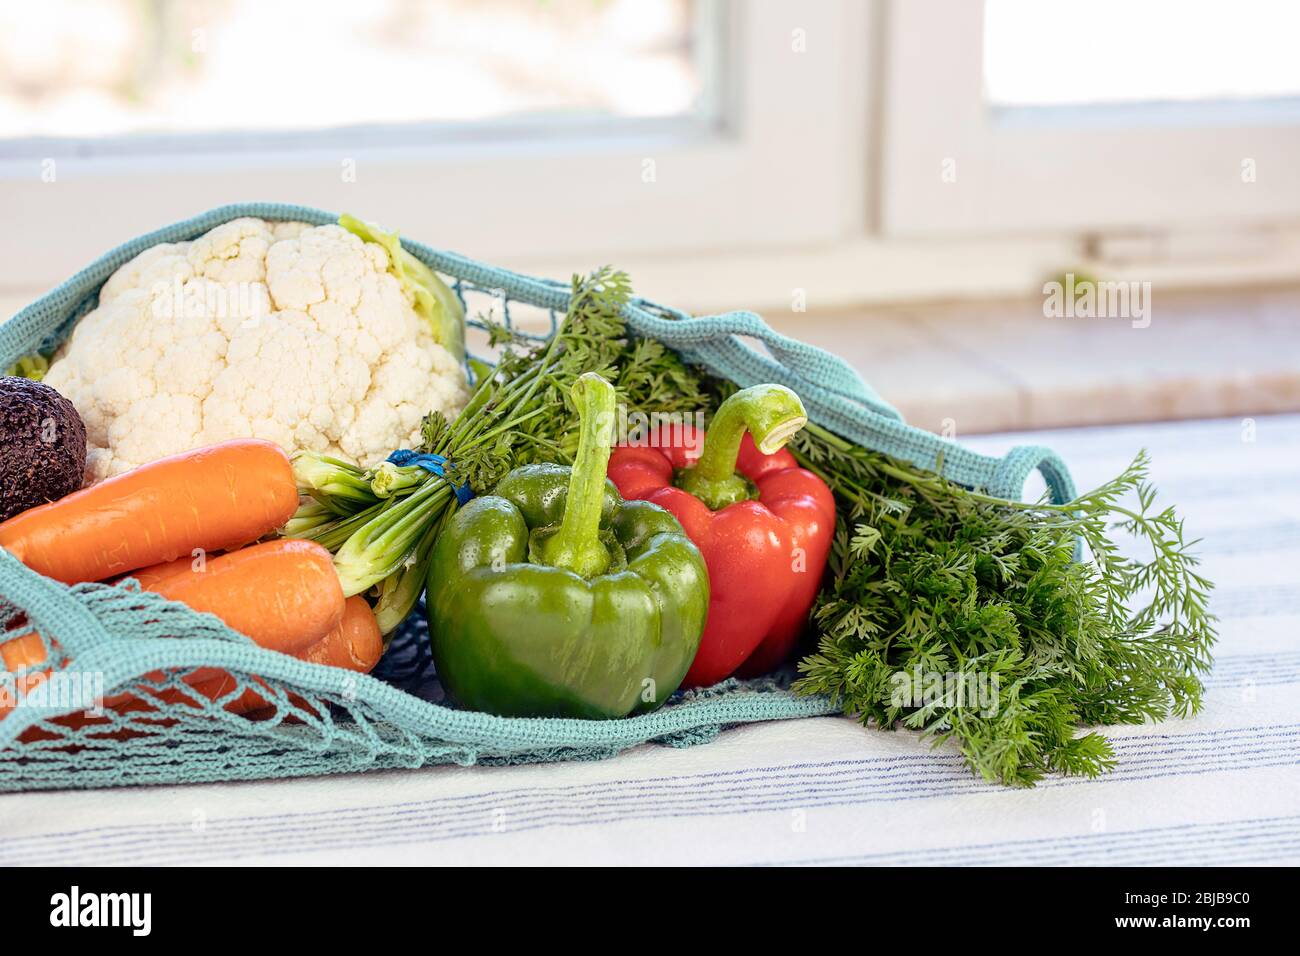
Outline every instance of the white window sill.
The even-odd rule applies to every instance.
[[[1042,299],[922,305],[798,315],[767,315],[777,330],[844,355],[914,425],[937,432],[973,433],[1145,421],[1256,415],[1300,410],[1300,286],[1268,289],[1154,293],[1149,327],[1135,329],[1129,320],[1114,318],[1044,318]]]

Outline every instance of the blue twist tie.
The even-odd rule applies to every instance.
[[[435,453],[420,453],[407,449],[397,449],[388,456],[387,461],[400,467],[410,465],[414,465],[441,477],[447,478],[446,467],[450,464],[449,459]],[[475,496],[466,482],[465,484],[452,486],[460,505],[463,506]]]

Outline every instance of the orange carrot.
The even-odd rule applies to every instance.
[[[383,638],[370,605],[363,597],[357,595],[347,599],[343,617],[338,626],[299,656],[305,661],[343,668],[367,674],[378,662],[384,650]]]
[[[315,542],[285,539],[254,545],[208,560],[199,571],[189,566],[164,572],[151,569],[149,590],[199,611],[213,613],[236,631],[245,634],[262,647],[291,654],[306,650],[335,628],[343,618],[345,602],[330,553]]]
[[[121,573],[172,560],[196,551],[213,552],[240,547],[283,525],[298,507],[298,495],[289,459],[277,445],[260,440],[238,439],[156,461],[55,501],[23,512],[0,525],[0,545],[33,570],[66,583],[102,580]]]
[[[369,603],[358,595],[347,599],[342,620],[329,633],[305,650],[294,655],[302,660],[367,673],[377,664],[383,652],[383,638]],[[227,673],[194,684],[194,690],[212,701],[229,694],[236,688],[235,678]],[[230,713],[243,714],[270,706],[266,700],[251,688],[225,706]],[[297,695],[291,695],[291,700],[299,706],[311,710],[310,706]]]
[[[128,578],[135,578],[143,590],[151,591],[164,580],[195,570],[195,557],[185,556],[169,562],[165,562],[134,570],[116,579],[111,583],[118,584]]]
[[[45,662],[47,656],[43,642],[40,636],[34,632],[29,632],[23,636],[6,639],[0,633],[0,639],[5,642],[0,644],[0,657],[9,672],[15,672],[23,668],[35,666]]]
[[[345,604],[329,552],[311,541],[279,540],[242,548],[198,564],[185,558],[132,572],[144,589],[184,604],[197,611],[212,613],[234,630],[244,633],[261,647],[297,655],[324,638],[342,621]],[[205,687],[219,688],[230,677],[218,668],[198,668],[185,677],[185,683],[212,698],[220,695],[206,692]],[[154,694],[163,703],[187,703],[185,691],[169,690]],[[137,702],[133,694],[123,693],[109,696],[104,704],[116,708]],[[161,671],[147,676],[159,681]]]
[[[368,673],[383,655],[383,639],[369,604],[360,595],[344,600],[328,551],[310,541],[282,540],[252,546],[211,559],[198,571],[188,558],[144,569],[133,575],[145,589],[220,617],[228,626],[249,636],[259,645],[309,661]],[[213,701],[234,691],[237,682],[230,674],[215,668],[198,668],[185,678],[195,694]],[[39,664],[46,659],[40,637],[33,634],[0,646],[8,670]],[[232,713],[242,714],[269,706],[263,697],[250,688],[225,707]],[[109,696],[103,704],[124,711],[150,709],[149,698],[125,693]],[[167,690],[155,695],[162,704],[192,703],[183,691]],[[295,695],[294,701],[305,708],[309,706]]]
[[[4,632],[0,631],[0,661],[9,674],[13,674],[25,668],[35,667],[46,662],[47,656],[44,644],[39,634],[31,632],[18,637],[6,638]],[[0,689],[0,717],[6,715],[17,703],[17,699],[30,691],[45,680],[50,672],[50,668],[38,671],[30,671],[21,677],[9,678],[4,687]]]

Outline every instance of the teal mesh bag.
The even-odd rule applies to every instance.
[[[791,694],[788,674],[677,694],[657,713],[609,721],[500,718],[443,704],[421,614],[411,615],[373,674],[364,675],[299,660],[258,647],[214,618],[140,590],[133,583],[67,586],[36,574],[0,549],[0,649],[10,672],[0,687],[0,791],[275,778],[450,763],[485,764],[601,759],[646,742],[682,747],[711,740],[728,725],[835,713],[829,699]],[[1076,495],[1065,463],[1046,448],[1022,445],[1001,458],[987,457],[909,425],[840,358],[772,331],[751,311],[697,317],[638,298],[624,309],[632,333],[658,339],[688,359],[743,386],[767,382],[785,383],[801,395],[812,419],[843,437],[1001,497],[1018,499],[1031,470],[1041,471],[1053,500],[1062,504]],[[133,239],[105,255],[0,326],[0,369],[40,348],[54,347],[96,303],[100,287],[117,268],[151,245],[193,239],[221,223],[244,216],[325,224],[338,220],[334,213],[286,204],[251,203],[225,206]],[[522,305],[549,313],[552,333],[568,304],[568,284],[520,275],[405,239],[405,248],[448,279],[472,316],[490,309],[508,324]],[[214,701],[194,692],[185,678],[215,667],[235,678],[230,693]],[[224,709],[250,688],[270,705],[253,720]],[[84,715],[87,694],[101,694],[110,705]]]

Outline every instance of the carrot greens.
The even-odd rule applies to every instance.
[[[1113,750],[1100,733],[1077,734],[1079,727],[1186,716],[1198,710],[1216,631],[1206,605],[1211,585],[1198,571],[1180,520],[1172,508],[1157,509],[1144,452],[1117,478],[1065,505],[1011,502],[979,493],[853,445],[815,425],[793,441],[798,457],[836,490],[840,519],[827,580],[813,613],[818,649],[799,664],[798,692],[828,694],[859,719],[885,727],[904,726],[957,744],[970,767],[986,779],[1014,785],[1030,785],[1048,771],[1095,775],[1114,766]],[[958,675],[945,692],[920,701],[895,693],[925,675]],[[995,689],[996,707],[950,693],[978,678]],[[1122,552],[1115,531],[1136,537],[1149,553],[1135,558]],[[1089,560],[1075,561],[1075,543],[1081,537]]]

